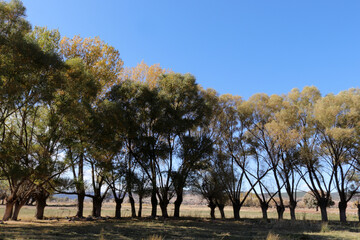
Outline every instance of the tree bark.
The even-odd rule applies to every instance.
[[[240,218],[240,211],[241,207],[239,203],[238,202],[234,202],[232,203],[233,209],[234,219],[239,220]]]
[[[115,211],[115,217],[116,219],[120,219],[121,217],[121,209],[123,201],[123,199],[116,198],[115,200],[116,204]]]
[[[18,220],[18,216],[22,207],[25,203],[16,201],[14,206],[14,210],[13,214],[11,218],[12,220],[16,221]]]
[[[297,205],[297,202],[295,201],[290,201],[289,208],[290,208],[290,212],[291,220],[296,220],[295,209]]]
[[[215,219],[215,212],[216,204],[212,202],[210,202],[208,206],[210,207],[210,213],[211,219]]]
[[[81,191],[78,193],[77,206],[77,211],[76,216],[80,218],[83,218],[83,213],[84,203],[85,195],[85,191]]]
[[[160,206],[162,213],[162,217],[164,218],[168,218],[168,214],[167,210],[168,202],[167,200],[162,200],[164,201],[160,201]]]
[[[132,192],[130,191],[128,192],[129,198],[129,199],[131,206],[131,214],[132,218],[136,218],[136,214],[135,203],[134,199],[132,195]]]
[[[347,204],[346,200],[344,203],[344,201],[340,201],[338,204],[340,216],[340,222],[345,223],[347,221],[346,218],[346,212]]]
[[[177,197],[174,203],[174,216],[175,218],[179,218],[180,216],[180,207],[182,203],[183,199],[183,196],[182,191],[181,193],[177,193]]]
[[[326,222],[328,221],[327,210],[327,204],[325,203],[321,203],[319,207],[320,207],[321,215],[321,217],[322,221]]]
[[[279,205],[275,208],[277,209],[278,219],[281,220],[283,219],[283,213],[284,215],[285,207],[283,205]]]
[[[93,205],[92,216],[95,217],[101,217],[101,213],[102,203],[103,199],[100,197],[93,197]]]
[[[221,215],[222,220],[223,219],[225,219],[225,215],[224,210],[225,205],[223,204],[217,204],[218,207]]]
[[[44,210],[46,206],[46,201],[48,197],[48,195],[44,193],[39,193],[36,197],[36,212],[35,217],[40,220],[44,218]]]
[[[78,164],[78,174],[76,177],[75,169],[74,165],[73,168],[72,166],[74,179],[77,179],[78,183],[75,185],[77,194],[78,196],[77,212],[76,216],[80,218],[83,218],[83,212],[85,195],[84,176],[84,153],[81,153],[80,156]],[[72,156],[71,150],[70,148],[70,152]]]
[[[156,218],[157,212],[157,205],[158,203],[156,195],[156,188],[155,186],[155,190],[153,186],[153,188],[151,197],[151,201],[152,209],[151,216],[152,218]]]
[[[139,202],[138,217],[141,218],[142,216],[142,211],[143,197],[139,195]]]
[[[358,217],[360,223],[360,204],[358,202],[357,206],[358,212]]]
[[[264,202],[262,202],[260,203],[262,212],[262,216],[264,220],[268,220],[268,218],[267,211],[269,206],[268,203]]]
[[[4,216],[3,214],[3,219],[1,220],[6,221],[7,221],[12,217],[14,204],[15,204],[15,201],[7,201],[5,207]]]

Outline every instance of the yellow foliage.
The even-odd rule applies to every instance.
[[[333,139],[337,141],[345,140],[349,140],[355,137],[355,130],[352,128],[347,129],[343,128],[335,127],[334,128],[326,129],[326,134]]]
[[[172,71],[161,68],[159,64],[154,64],[150,66],[148,65],[143,61],[142,62],[137,65],[137,66],[129,68],[125,68],[120,77],[121,80],[130,80],[147,83],[152,88],[154,88],[157,84],[157,82],[162,75],[167,73],[171,73]]]
[[[63,56],[67,59],[78,58],[82,59],[85,65],[90,72],[100,84],[102,89],[100,94],[104,94],[108,89],[119,81],[120,74],[123,66],[123,62],[120,57],[120,53],[113,47],[109,45],[102,41],[99,37],[91,38],[82,38],[79,36],[75,36],[71,39],[65,37],[61,40],[60,45],[60,51]]]

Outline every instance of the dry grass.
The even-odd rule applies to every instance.
[[[280,240],[279,234],[275,234],[270,231],[267,236],[266,239],[267,240]]]
[[[329,222],[330,229],[326,232],[321,232],[321,221],[299,221],[293,222],[289,220],[264,222],[257,219],[244,219],[240,221],[226,220],[214,220],[194,218],[189,218],[177,220],[173,219],[164,220],[134,219],[127,218],[119,220],[101,220],[89,222],[85,221],[80,221],[70,222],[63,219],[59,220],[8,222],[0,226],[0,239],[84,239],[88,240],[93,239],[179,239],[360,239],[359,226],[355,223],[350,223],[346,225],[342,225],[335,222]]]
[[[337,220],[337,211],[330,210],[329,218],[337,221],[330,221],[326,227],[321,223],[319,214],[312,210],[298,209],[298,221],[285,220],[281,221],[276,220],[276,212],[273,208],[269,212],[270,222],[261,221],[261,210],[254,208],[242,208],[241,213],[242,220],[236,221],[230,219],[222,220],[208,220],[209,210],[206,206],[192,206],[184,205],[181,210],[183,216],[180,220],[172,219],[160,220],[151,220],[145,217],[150,214],[150,205],[144,205],[144,219],[130,219],[130,206],[126,203],[123,208],[123,219],[119,220],[112,219],[108,220],[86,221],[69,221],[64,217],[74,215],[76,210],[75,206],[65,206],[47,207],[45,213],[46,217],[53,217],[52,220],[44,220],[40,221],[34,219],[35,207],[24,207],[20,215],[22,221],[18,222],[10,221],[0,225],[0,239],[87,239],[159,239],[360,239],[360,225],[354,221],[347,224],[340,224]],[[112,217],[114,213],[113,203],[106,203],[102,215]],[[86,203],[84,213],[88,216],[91,212],[91,203]],[[232,208],[225,208],[228,219],[232,217]],[[351,211],[348,216],[348,220],[356,220],[355,216],[351,217]],[[3,214],[3,206],[0,206],[0,214]],[[172,206],[169,206],[169,213],[172,213]]]
[[[76,207],[74,203],[66,203],[54,205],[56,203],[49,203],[49,206],[45,208],[45,216],[49,218],[64,218],[68,216],[74,216],[76,213]],[[181,205],[181,217],[187,217],[208,218],[210,214],[209,208],[205,205]],[[297,208],[296,211],[298,220],[321,220],[320,210],[317,213],[315,209]],[[260,208],[250,207],[243,207],[240,212],[241,218],[261,218],[262,216]],[[35,211],[35,206],[24,206],[20,213],[19,218],[23,220],[30,220],[34,219]],[[111,202],[103,204],[102,212],[102,216],[114,217],[115,211],[115,204]],[[328,217],[330,221],[339,221],[339,213],[337,208],[330,208],[328,211]],[[350,221],[358,221],[357,213],[357,209],[353,208],[347,208],[347,219]],[[125,203],[122,207],[122,217],[131,217],[130,203]],[[84,216],[91,215],[92,207],[91,202],[86,202],[84,209]],[[151,205],[145,204],[143,207],[143,216],[146,217],[150,215],[151,211]],[[268,215],[269,219],[277,219],[276,208],[269,208]],[[227,206],[225,209],[225,214],[227,218],[233,218],[233,211],[231,206]],[[168,210],[169,216],[173,216],[174,205],[169,205]],[[284,214],[284,219],[290,219],[290,214],[287,209]],[[4,206],[0,205],[0,215],[1,217],[4,211]],[[220,214],[216,210],[216,217],[220,219]],[[161,214],[160,208],[158,208],[158,214]]]

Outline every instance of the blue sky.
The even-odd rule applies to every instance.
[[[119,50],[126,66],[133,66],[143,60],[149,64],[159,63],[162,67],[171,69],[176,72],[191,73],[196,76],[198,83],[207,88],[215,88],[220,94],[229,93],[247,98],[255,93],[279,94],[286,93],[295,87],[301,88],[307,85],[315,85],[325,94],[359,86],[360,68],[360,1],[344,1],[282,0],[257,0],[238,1],[186,0],[179,1],[171,0],[102,0],[66,0],[56,1],[24,0],[28,18],[33,25],[46,26],[59,29],[62,35],[70,37],[79,34],[83,37],[99,37]]]

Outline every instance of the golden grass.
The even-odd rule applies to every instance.
[[[68,221],[65,217],[74,215],[76,211],[76,206],[50,206],[46,208],[45,215],[49,220],[34,220],[35,208],[27,206],[20,212],[20,222],[9,221],[4,224],[0,224],[0,239],[100,239],[200,239],[360,239],[360,226],[356,221],[355,211],[349,211],[348,216],[349,224],[339,224],[337,209],[330,209],[329,214],[330,221],[326,227],[320,222],[320,214],[314,210],[298,209],[297,214],[298,221],[284,220],[280,221],[276,220],[276,209],[269,209],[269,222],[261,220],[261,210],[256,208],[242,208],[241,213],[242,220],[238,221],[232,220],[232,210],[229,206],[225,210],[228,219],[222,220],[218,219],[214,220],[209,219],[209,208],[205,206],[195,206],[185,205],[181,207],[182,218],[178,220],[172,218],[164,220],[151,220],[145,217],[150,215],[151,205],[144,205],[143,219],[130,219],[130,204],[124,204],[122,211],[124,218],[120,220],[115,219],[90,221]],[[105,203],[102,216],[114,217],[114,203]],[[85,203],[85,215],[91,215],[91,203]],[[169,206],[169,214],[172,215],[173,206]],[[0,214],[2,214],[4,206],[0,206]],[[288,211],[284,218],[290,219]]]
[[[74,216],[76,213],[76,207],[74,203],[65,203],[54,205],[56,203],[50,203],[45,209],[45,216],[49,218],[64,218],[68,216]],[[209,208],[205,205],[181,205],[180,217],[187,217],[208,218],[210,214]],[[320,210],[318,212],[314,209],[296,208],[297,219],[302,220],[321,220]],[[261,209],[253,207],[242,207],[240,213],[240,218],[262,218]],[[19,218],[23,220],[33,220],[35,215],[35,206],[24,206],[19,214]],[[115,213],[115,203],[109,202],[104,204],[102,210],[102,216],[114,217]],[[338,221],[339,217],[338,208],[330,208],[328,211],[328,217],[330,221]],[[358,221],[357,213],[357,209],[353,208],[348,208],[347,213],[347,219],[350,221]],[[131,217],[131,211],[129,202],[122,205],[122,217]],[[91,216],[92,206],[91,202],[86,202],[84,208],[84,216]],[[142,216],[145,217],[150,216],[151,212],[151,205],[147,204],[143,204],[143,212]],[[233,211],[231,206],[225,206],[225,212],[226,218],[233,218]],[[277,219],[276,208],[269,208],[268,213],[268,217],[271,219]],[[174,206],[169,204],[168,210],[169,216],[173,216]],[[284,219],[290,219],[290,214],[287,208],[284,214]],[[0,204],[0,216],[2,216],[4,211],[4,206]],[[220,213],[216,210],[216,217],[220,219]],[[158,214],[161,214],[160,208],[158,208]]]
[[[280,240],[279,234],[275,234],[270,231],[267,236],[266,239],[267,240]]]

